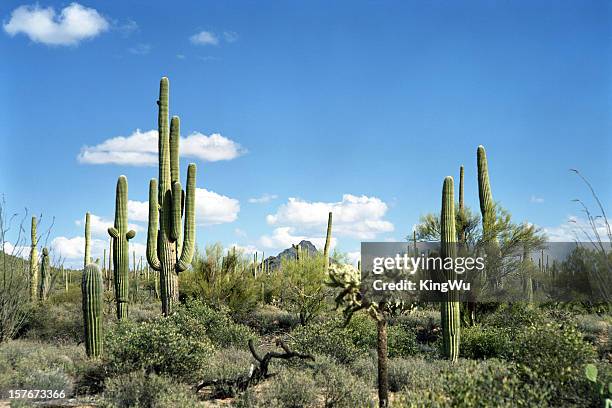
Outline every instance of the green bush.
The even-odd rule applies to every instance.
[[[106,383],[106,387],[101,405],[103,407],[124,408],[188,408],[201,405],[193,392],[185,385],[177,383],[175,379],[156,375],[154,374],[146,375],[141,371],[121,375],[110,379]]]
[[[376,353],[373,351],[363,355],[353,360],[348,366],[348,367],[352,374],[358,377],[370,386],[376,386],[377,382],[377,358]]]
[[[263,335],[290,331],[299,325],[299,319],[296,315],[283,310],[271,305],[266,305],[256,310],[248,321],[249,326],[253,328],[258,332]]]
[[[69,303],[58,305],[56,304],[47,303],[34,305],[21,331],[25,338],[47,342],[69,342],[78,343],[83,342],[84,332],[82,317],[82,307],[80,303]]]
[[[463,328],[460,335],[460,354],[462,357],[476,359],[499,358],[509,358],[514,350],[512,334],[511,330],[507,328],[478,326]]]
[[[228,380],[233,381],[241,377],[245,378],[249,375],[252,365],[256,363],[250,353],[243,350],[230,348],[216,351],[214,355],[207,361],[201,381],[207,381],[218,380],[221,382]],[[214,386],[211,394],[215,397],[223,398],[235,396],[238,390],[232,385],[222,383]]]
[[[420,352],[420,348],[417,342],[415,332],[400,325],[392,325],[388,327],[387,333],[388,339],[388,353],[389,357],[404,357],[418,354]]]
[[[488,326],[507,329],[514,328],[522,328],[530,326],[541,326],[548,320],[545,313],[539,309],[526,303],[518,302],[520,303],[507,304],[503,304],[493,313],[484,317],[482,322],[483,326]]]
[[[177,320],[173,316],[168,318],[161,317],[150,322],[133,323],[129,321],[121,322],[108,332],[105,338],[105,357],[107,368],[110,373],[127,373],[138,370],[167,375],[186,382],[197,381],[201,376],[208,360],[214,352],[214,346],[204,333],[196,331],[198,327],[190,326],[191,321],[179,320],[181,324],[177,324]]]
[[[315,407],[318,393],[316,383],[311,373],[295,369],[284,368],[280,370],[278,374],[272,378],[268,387],[262,390],[262,394],[258,399],[257,406],[269,408],[296,408]]]

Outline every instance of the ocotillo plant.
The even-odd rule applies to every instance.
[[[40,275],[39,298],[41,300],[46,300],[49,287],[50,266],[49,261],[49,255],[48,250],[45,246],[42,251],[42,254],[40,270]]]
[[[103,316],[102,307],[103,301],[102,297],[103,289],[103,285],[102,276],[99,267],[95,264],[90,264],[85,267],[82,279],[82,303],[84,327],[86,352],[89,357],[97,357],[101,355],[102,351],[102,322]]]
[[[85,222],[85,244],[84,265],[84,269],[90,262],[91,264],[91,247],[90,242],[91,238],[90,229],[90,213],[88,212],[86,213]]]
[[[447,292],[446,297],[446,301],[442,302],[441,309],[441,318],[443,337],[443,352],[446,358],[454,362],[458,359],[459,353],[460,329],[460,306],[457,300],[457,293],[452,290]],[[441,237],[441,259],[455,258],[456,235],[454,205],[454,191],[453,178],[449,176],[445,178],[443,185],[442,196],[442,205],[440,221]],[[454,280],[456,275],[453,269],[444,269],[444,280]]]
[[[128,204],[128,185],[126,176],[120,176],[117,182],[116,193],[116,202],[114,226],[109,228],[108,232],[111,237],[113,244],[114,281],[117,316],[118,319],[123,319],[128,317],[129,289],[129,240],[135,236],[135,231],[128,229],[127,202]]]
[[[160,272],[160,286],[162,305],[162,313],[167,316],[172,312],[172,304],[178,300],[178,274],[188,268],[192,260],[195,241],[195,199],[196,165],[192,163],[188,167],[186,192],[183,192],[180,182],[179,145],[180,133],[180,118],[173,116],[169,128],[168,121],[169,78],[163,77],[160,82],[160,86],[158,122],[159,184],[155,178],[150,181],[149,202],[149,218],[147,244],[147,260],[152,269]],[[181,235],[181,228],[184,205],[184,231]]]
[[[332,212],[328,212],[328,222],[327,226],[326,239],[324,249],[324,270],[327,272],[329,268],[329,252],[331,244],[332,232]]]
[[[37,232],[37,219],[33,215],[31,222],[31,246],[29,267],[30,287],[30,300],[35,301],[38,296],[38,258],[37,247],[38,243]]]

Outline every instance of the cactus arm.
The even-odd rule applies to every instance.
[[[90,213],[88,212],[86,213],[85,222],[85,246],[84,263],[84,267],[86,267],[91,261],[91,248],[90,243],[91,239],[90,228]]]
[[[329,252],[331,244],[332,226],[332,214],[331,210],[328,214],[328,222],[327,226],[326,239],[324,249],[324,267],[325,273],[327,273],[329,268]]]
[[[131,240],[132,239],[136,236],[136,232],[133,230],[129,230],[126,234],[126,236],[127,240]]]
[[[177,272],[181,272],[187,269],[191,263],[193,257],[195,242],[195,195],[196,173],[196,165],[192,163],[188,165],[187,180],[187,186],[185,198],[185,210],[184,233],[184,241],[182,247],[181,255],[176,267]]]
[[[157,180],[153,178],[150,182],[149,199],[149,209],[147,241],[146,252],[147,261],[152,268],[158,272],[161,268],[161,264],[157,252],[157,247],[159,215],[159,209],[157,197]]]
[[[169,136],[168,116],[169,108],[169,81],[167,77],[163,77],[160,82],[160,91],[158,103],[159,108],[158,115],[158,140],[159,168],[159,183],[160,187],[158,193],[158,200],[160,205],[163,205],[164,196],[166,191],[170,188],[171,184],[170,173],[170,159]]]
[[[173,199],[171,214],[172,212],[172,221],[170,237],[173,241],[178,241],[181,237],[181,226],[182,222],[181,217],[182,208],[181,210],[182,190],[181,183],[177,181],[172,184],[172,201]]]
[[[113,238],[116,239],[119,237],[119,233],[117,229],[113,227],[109,227],[108,230],[109,235]]]
[[[490,238],[491,230],[495,222],[495,211],[493,198],[491,190],[488,170],[488,166],[485,148],[481,144],[477,149],[477,161],[478,179],[479,201],[482,217],[483,236]]]
[[[171,120],[170,135],[169,143],[170,153],[170,163],[171,183],[173,184],[176,182],[180,181],[180,169],[179,152],[180,130],[180,120],[178,116],[173,116]]]

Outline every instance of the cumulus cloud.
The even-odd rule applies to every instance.
[[[548,241],[555,242],[583,242],[598,241],[592,227],[586,219],[574,216],[569,216],[563,223],[557,226],[547,227],[542,228],[543,232],[548,236]],[[602,218],[597,218],[595,221],[595,226],[597,233],[602,241],[609,241],[609,239],[605,222]]]
[[[190,37],[190,41],[194,44],[199,45],[218,45],[219,40],[215,34],[211,32],[207,31],[202,31],[195,34]]]
[[[281,249],[290,248],[292,244],[297,244],[303,240],[307,240],[314,244],[317,249],[321,250],[325,244],[325,236],[311,236],[296,233],[295,229],[291,227],[279,227],[274,229],[271,235],[263,235],[259,241],[262,246],[271,249]],[[331,247],[334,248],[336,245],[336,239],[332,237]]]
[[[274,194],[270,194],[264,193],[262,196],[258,197],[249,198],[247,202],[255,204],[260,204],[267,203],[278,198],[278,196]]]
[[[205,189],[197,188],[195,201],[196,203],[196,223],[202,226],[233,222],[237,219],[240,209],[240,205],[238,200]]]
[[[129,136],[120,136],[109,139],[95,146],[84,146],[76,158],[79,162],[85,164],[112,164],[138,166],[150,166],[157,165],[158,159],[158,134],[156,129],[143,132],[138,129]],[[244,149],[237,143],[219,134],[214,134],[207,136],[198,131],[186,137],[181,137],[181,147],[180,152],[182,156],[194,158],[210,162],[233,159],[245,153]]]
[[[51,249],[56,256],[63,260],[65,265],[71,267],[82,267],[84,256],[85,240],[83,236],[69,237],[60,236],[53,239],[51,243]],[[98,259],[102,262],[104,250],[108,248],[108,241],[100,239],[91,239],[91,255],[94,260]],[[141,243],[130,241],[129,246],[130,255],[134,250],[138,260],[141,257],[146,258],[146,245]]]
[[[393,223],[383,219],[389,206],[377,197],[359,196],[344,194],[340,202],[310,202],[294,198],[289,198],[288,203],[282,205],[275,214],[267,215],[267,221],[270,225],[281,226],[289,226],[299,230],[325,232],[329,211],[333,212],[333,227],[335,235],[344,236],[360,239],[374,239],[378,234],[394,231]]]
[[[144,222],[148,222],[148,201],[143,202],[134,200],[128,200],[128,208],[127,206],[128,214],[128,219],[130,220]]]
[[[24,5],[17,8],[13,11],[8,22],[4,23],[3,28],[11,37],[21,33],[27,35],[32,41],[49,45],[76,45],[83,40],[95,37],[109,28],[109,22],[95,9],[85,7],[77,3],[72,3],[57,14],[53,7],[42,8],[38,5]]]
[[[26,245],[15,245],[8,241],[4,241],[2,251],[7,254],[21,258],[25,259],[29,259],[31,247]]]

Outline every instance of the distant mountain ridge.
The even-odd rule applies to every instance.
[[[276,256],[270,256],[264,260],[265,264],[269,266],[269,270],[274,270],[279,269],[281,265],[282,259],[296,259],[296,249],[292,247],[286,249],[281,252]],[[314,245],[310,241],[306,240],[302,240],[297,246],[299,246],[302,253],[305,254],[318,254],[320,253]]]

